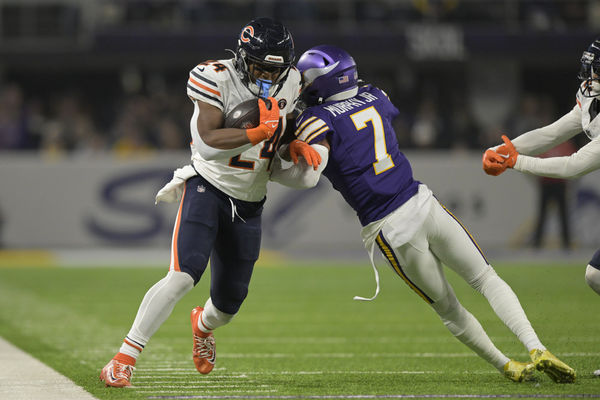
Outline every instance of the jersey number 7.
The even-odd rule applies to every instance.
[[[385,136],[385,130],[379,112],[372,106],[357,112],[350,115],[350,117],[353,122],[358,133],[362,130],[368,127],[367,123],[370,122],[373,129],[374,139],[375,159],[377,160],[372,164],[376,175],[386,171],[394,166],[393,160],[387,151]]]

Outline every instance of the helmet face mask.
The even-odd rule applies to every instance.
[[[589,46],[587,50],[583,52],[581,59],[581,68],[578,77],[583,83],[580,88],[581,93],[586,97],[595,97],[600,95],[600,39],[597,39]]]
[[[242,81],[254,95],[261,97],[274,96],[281,88],[287,77],[294,60],[294,44],[290,32],[279,22],[263,17],[249,22],[241,31],[235,53],[235,63],[236,69]]]
[[[307,50],[300,58],[297,64],[297,68],[301,72],[303,81],[303,88],[301,98],[307,106],[317,105],[329,99],[339,100],[355,96],[358,89],[358,74],[356,64],[354,60],[347,52],[340,48],[328,45],[320,45]]]

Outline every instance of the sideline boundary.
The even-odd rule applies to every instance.
[[[30,400],[34,399],[55,400],[99,400],[67,378],[2,338],[0,336],[0,365],[5,366],[0,369],[0,398],[4,400]]]

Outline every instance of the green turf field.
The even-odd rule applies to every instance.
[[[576,369],[578,375],[576,384],[558,385],[541,373],[535,382],[518,384],[509,381],[456,340],[446,329],[432,310],[388,269],[382,270],[382,292],[374,302],[352,301],[354,295],[371,296],[375,286],[370,266],[315,263],[309,265],[257,266],[249,296],[239,314],[232,323],[216,331],[217,349],[217,367],[209,376],[199,376],[191,360],[190,309],[206,301],[208,277],[178,303],[172,315],[148,344],[138,362],[131,389],[106,388],[98,380],[99,371],[114,354],[128,330],[144,292],[167,271],[159,268],[0,268],[0,335],[68,377],[100,399],[197,398],[354,398],[432,395],[449,398],[454,395],[511,397],[571,397],[584,394],[599,396],[600,380],[591,373],[600,367],[600,298],[584,284],[584,265],[496,265],[497,271],[515,290],[540,337],[549,349]],[[485,300],[469,288],[452,273],[448,273],[462,302],[481,322],[496,345],[510,357],[526,361],[526,350],[498,320]]]

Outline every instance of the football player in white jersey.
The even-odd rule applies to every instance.
[[[483,169],[487,174],[496,176],[502,173],[508,168],[531,174],[554,178],[576,178],[600,168],[600,120],[597,116],[600,110],[600,39],[596,39],[582,55],[579,77],[582,81],[576,95],[576,103],[572,110],[552,124],[524,133],[511,141],[504,134],[502,138],[505,143],[486,150],[483,157]],[[575,153],[569,156],[545,158],[533,157],[559,144],[582,132],[591,140]],[[586,282],[596,293],[600,294],[600,250],[597,250],[586,267],[585,278]]]
[[[206,375],[213,369],[216,357],[213,330],[229,322],[238,311],[247,294],[252,271],[259,254],[261,235],[261,215],[270,173],[270,164],[286,126],[286,118],[294,109],[301,86],[299,73],[293,65],[294,47],[291,34],[281,23],[268,18],[258,18],[248,23],[241,31],[234,58],[203,62],[190,71],[186,92],[194,104],[194,112],[190,122],[192,141],[192,164],[175,171],[173,180],[157,193],[156,202],[181,200],[173,233],[169,273],[146,292],[132,326],[115,357],[102,369],[100,377],[107,386],[120,387],[129,386],[134,366],[138,357],[151,337],[168,317],[176,304],[200,280],[210,257],[211,265],[210,296],[203,307],[195,307],[191,313],[193,337],[193,358],[197,371]],[[250,99],[257,99],[260,110],[260,124],[250,129],[224,128],[225,116],[239,104]],[[307,145],[303,157],[307,160],[318,160],[318,154]]]
[[[509,168],[535,175],[557,178],[576,178],[600,168],[600,120],[597,116],[600,110],[600,39],[597,39],[583,52],[579,77],[582,82],[576,94],[576,103],[572,110],[550,125],[524,133],[511,141],[506,136],[502,136],[505,144],[488,149],[483,155],[483,169],[487,174],[497,176]],[[546,158],[532,157],[540,154],[560,143],[564,142],[583,131],[591,141],[571,156]],[[600,295],[600,250],[595,253],[586,270],[585,279],[589,286]]]

